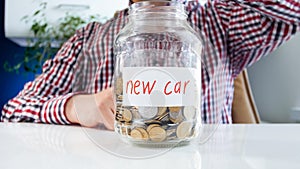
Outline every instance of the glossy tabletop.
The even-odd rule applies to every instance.
[[[300,169],[300,124],[271,124],[249,125],[220,125],[217,127],[206,126],[205,130],[201,131],[202,136],[196,139],[187,145],[174,147],[157,146],[151,147],[146,147],[129,144],[122,141],[116,133],[98,129],[92,129],[75,126],[68,126],[24,123],[0,123],[0,169],[26,168],[31,169],[61,169],[130,169],[162,169],[166,168],[175,169],[261,169]]]

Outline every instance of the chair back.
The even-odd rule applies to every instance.
[[[234,94],[232,108],[232,117],[233,123],[260,123],[260,119],[252,92],[251,87],[249,82],[247,70],[245,68],[245,70],[241,72],[235,80],[234,83]]]

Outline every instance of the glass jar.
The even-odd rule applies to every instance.
[[[120,32],[115,41],[115,57],[114,86],[116,106],[115,131],[121,135],[126,141],[143,144],[174,143],[185,141],[189,141],[197,135],[201,122],[200,109],[201,75],[201,62],[202,42],[200,38],[187,22],[187,16],[183,4],[177,2],[163,1],[145,1],[132,4],[129,9],[129,22]]]

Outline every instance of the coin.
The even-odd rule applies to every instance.
[[[167,107],[160,107],[159,106],[157,115],[160,116],[166,113],[167,111]]]
[[[117,98],[118,101],[123,101],[123,95],[118,95]]]
[[[139,114],[137,109],[136,109],[134,106],[131,110],[132,115],[134,119],[140,119],[141,118],[140,114]]]
[[[142,134],[139,130],[135,129],[134,129],[130,132],[130,136],[135,139],[142,139],[143,138]]]
[[[135,139],[140,140],[148,140],[149,138],[149,136],[147,132],[144,128],[138,127],[136,128],[135,128],[130,132],[130,136]]]
[[[194,107],[190,106],[185,106],[183,112],[183,114],[186,120],[190,120],[194,119],[196,113],[196,109]]]
[[[161,121],[154,119],[150,119],[152,120],[147,120],[143,122],[147,125],[156,124],[162,125],[161,124],[163,123]]]
[[[115,115],[115,119],[118,121],[122,121],[122,115],[118,113]]]
[[[125,109],[122,111],[122,117],[124,121],[129,122],[132,120],[132,113],[129,111],[131,110]]]
[[[168,121],[169,120],[168,113],[169,112],[166,112],[156,117],[155,120],[162,121],[160,122],[164,121]]]
[[[169,107],[169,111],[172,112],[179,112],[181,109],[181,107]]]
[[[138,131],[139,129],[142,134],[143,139],[145,140],[149,139],[149,136],[147,131],[143,128],[138,128],[137,127]]]
[[[117,95],[121,95],[123,91],[123,79],[120,77],[119,76],[116,80],[116,89],[115,90]]]
[[[155,117],[158,111],[158,108],[156,107],[139,107],[138,109],[141,116],[146,119],[150,119]]]
[[[179,122],[183,121],[183,117],[181,111],[179,112],[169,112],[170,121],[174,123],[181,123]]]
[[[169,107],[169,113],[170,121],[174,123],[180,123],[183,119],[182,113],[181,111],[181,107]]]
[[[190,136],[192,129],[193,126],[191,122],[183,121],[185,122],[181,122],[178,126],[176,130],[176,134],[179,139],[183,139]]]
[[[149,136],[152,141],[157,142],[161,142],[165,140],[166,138],[166,131],[162,128],[158,126],[154,127],[152,127],[149,132]]]
[[[150,130],[154,127],[160,127],[160,125],[158,124],[151,124],[147,127],[146,131],[149,133]]]

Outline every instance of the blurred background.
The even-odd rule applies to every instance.
[[[9,73],[4,70],[3,65],[6,60],[12,62],[16,59],[15,56],[24,54],[24,48],[20,46],[6,38],[5,39],[4,28],[4,16],[5,0],[1,0],[0,7],[0,16],[1,20],[0,24],[0,42],[1,46],[0,59],[0,77],[1,81],[0,86],[1,91],[0,102],[0,107],[2,108],[4,104],[8,101],[8,99],[14,96],[18,93],[18,91],[22,89],[24,84],[28,81],[33,79],[34,75],[29,73],[25,75],[21,74]]]

